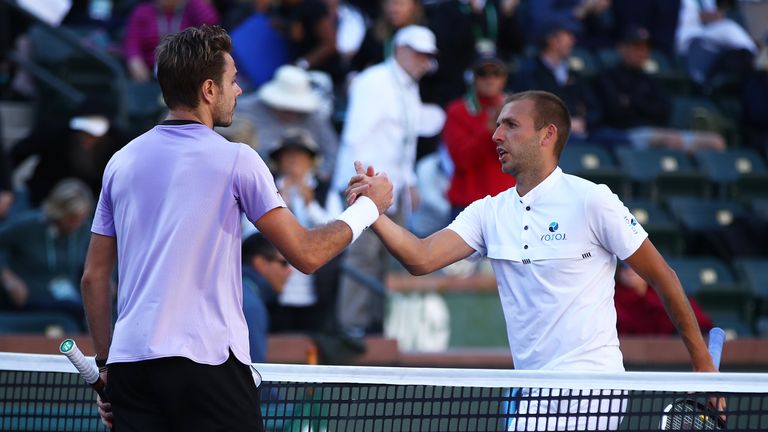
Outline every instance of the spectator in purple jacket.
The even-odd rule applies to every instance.
[[[176,33],[187,27],[205,24],[219,24],[219,16],[216,10],[208,0],[154,0],[138,4],[133,10],[126,26],[123,44],[124,54],[130,77],[137,81],[149,81],[153,75],[155,49],[164,35]]]

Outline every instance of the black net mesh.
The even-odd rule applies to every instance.
[[[576,390],[544,388],[487,387],[450,386],[452,372],[435,381],[436,385],[419,384],[311,383],[311,367],[307,367],[309,382],[264,381],[259,389],[266,431],[466,431],[543,430],[625,430],[638,431],[679,430],[717,430],[714,422],[722,413],[727,418],[723,431],[768,431],[768,385],[764,392],[720,391],[714,393],[634,390]],[[96,393],[75,373],[61,371],[39,372],[0,369],[0,431],[106,431],[99,421],[94,401]],[[727,407],[723,413],[712,411],[707,402],[726,397]],[[765,382],[765,374],[754,374]]]

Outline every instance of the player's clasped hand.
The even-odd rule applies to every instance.
[[[358,197],[362,195],[369,196],[376,204],[381,215],[393,204],[393,188],[392,184],[385,173],[375,173],[374,168],[371,166],[364,170],[361,162],[355,160],[355,168],[356,174],[349,181],[345,194],[347,206],[353,204]]]

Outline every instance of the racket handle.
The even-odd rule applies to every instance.
[[[713,327],[709,333],[709,337],[708,350],[711,356],[715,368],[719,369],[720,365],[722,351],[725,340],[725,333],[722,328],[717,327]]]
[[[105,392],[105,383],[100,376],[97,368],[88,361],[72,339],[65,339],[60,346],[60,352],[66,356],[75,367],[83,378],[97,393],[100,397],[102,401],[109,402],[108,398]]]

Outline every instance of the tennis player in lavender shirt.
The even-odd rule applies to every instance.
[[[251,376],[247,326],[242,310],[240,220],[243,212],[296,268],[309,274],[335,256],[386,210],[392,202],[392,186],[385,175],[378,176],[361,205],[359,200],[332,223],[309,231],[301,226],[286,207],[267,168],[256,152],[245,145],[228,142],[211,128],[230,125],[239,89],[229,36],[220,27],[188,28],[165,39],[157,49],[157,77],[170,113],[168,119],[128,144],[112,158],[105,171],[81,287],[88,321],[102,377],[108,381],[107,392],[111,403],[97,401],[103,423],[120,431],[262,431],[257,388]],[[117,321],[112,331],[110,281],[116,262],[118,266]]]

